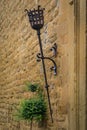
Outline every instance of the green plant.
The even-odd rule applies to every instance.
[[[26,84],[28,91],[35,92],[39,89],[39,85],[35,83],[32,84],[32,83],[27,82]]]
[[[46,111],[47,107],[46,108],[46,103],[43,98],[36,97],[38,98],[31,98],[27,100],[23,100],[20,105],[18,117],[21,119],[30,120],[30,121],[33,120],[40,121],[44,119],[46,115]]]
[[[39,86],[38,84],[27,83],[26,86],[27,84],[27,90],[32,92],[36,92],[36,96],[35,94],[34,97],[26,100],[22,100],[19,106],[19,108],[17,114],[16,113],[17,119],[21,120],[19,119],[22,119],[31,121],[33,120],[40,121],[44,119],[45,119],[46,115],[47,107],[47,105],[44,98],[43,91]]]

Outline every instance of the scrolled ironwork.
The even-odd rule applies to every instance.
[[[53,66],[49,69],[52,71],[54,71],[54,75],[57,75],[57,67],[56,63],[52,58],[48,57],[44,57],[44,55],[42,58],[41,53],[38,53],[37,56],[37,60],[38,62],[42,60],[40,59],[46,59],[50,60],[53,64]]]

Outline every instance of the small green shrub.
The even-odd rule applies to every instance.
[[[32,83],[27,82],[26,84],[28,91],[35,92],[39,89],[39,85],[35,83],[32,84]]]
[[[35,92],[36,93],[33,98],[22,100],[20,104],[18,110],[17,108],[17,112],[15,116],[16,116],[16,120],[26,120],[31,121],[31,125],[33,120],[40,122],[44,120],[44,119],[46,120],[47,105],[43,94],[43,90],[40,88],[39,84],[34,83],[34,84],[28,82],[26,83],[27,89],[27,91]],[[31,127],[32,129],[32,124]]]
[[[18,116],[20,119],[31,120],[33,120],[40,121],[44,119],[46,115],[46,111],[47,107],[46,108],[46,103],[43,98],[42,98],[36,97],[38,98],[31,98],[27,100],[23,100],[20,105]]]

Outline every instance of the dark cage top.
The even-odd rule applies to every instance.
[[[44,23],[44,19],[43,12],[44,8],[41,9],[39,5],[37,10],[35,9],[27,11],[29,10],[26,10],[28,14],[30,23],[32,28],[36,30],[39,30],[43,27]]]

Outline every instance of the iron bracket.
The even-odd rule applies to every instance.
[[[55,62],[52,58],[52,57],[56,57],[57,53],[57,47],[56,43],[55,43],[50,50],[53,51],[53,56],[51,57],[43,57],[45,56],[42,57],[40,52],[39,54],[38,52],[37,57],[37,61],[40,62],[41,60],[42,59],[46,59],[50,60],[53,64],[53,66],[49,69],[52,71],[54,71],[54,75],[57,75],[57,66]]]

